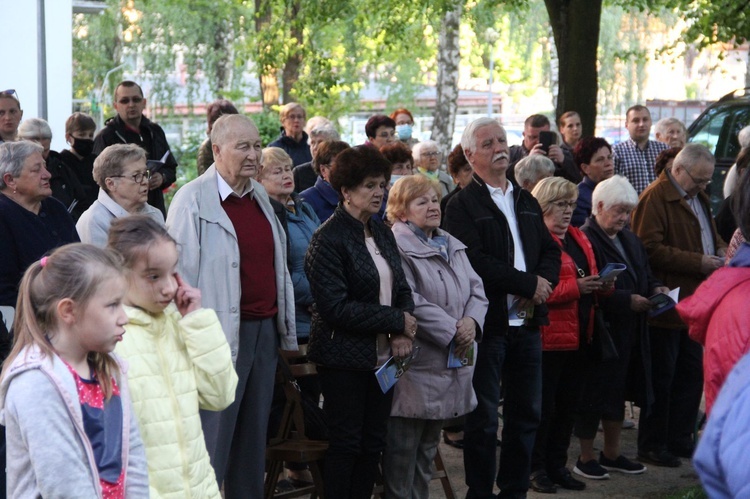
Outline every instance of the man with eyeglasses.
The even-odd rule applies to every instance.
[[[136,144],[146,151],[148,160],[153,161],[149,166],[152,172],[148,185],[148,204],[158,209],[166,216],[166,211],[162,191],[175,181],[177,164],[176,160],[171,152],[163,129],[157,124],[151,121],[142,114],[147,102],[139,85],[131,81],[124,81],[119,83],[115,89],[114,100],[114,105],[117,115],[106,122],[104,127],[95,138],[93,153],[98,155],[108,146],[115,144]]]
[[[0,143],[5,142],[12,142],[16,140],[17,135],[17,131],[23,115],[18,97],[15,90],[8,90],[0,91]]]
[[[312,155],[308,141],[308,134],[303,130],[306,122],[306,110],[298,103],[287,103],[280,109],[281,131],[279,138],[269,144],[268,147],[278,147],[284,150],[291,158],[294,166],[310,162],[312,161]]]
[[[632,216],[632,229],[641,239],[648,253],[650,265],[656,278],[672,289],[680,287],[680,301],[691,295],[702,281],[715,270],[723,265],[726,245],[718,234],[711,214],[709,196],[703,191],[711,182],[716,160],[707,148],[698,144],[687,144],[675,158],[671,170],[665,170],[642,194]],[[680,457],[691,458],[695,445],[693,435],[702,394],[703,376],[701,346],[689,337],[687,327],[674,309],[649,319],[654,402],[650,410],[642,409],[639,426],[638,455],[641,461],[660,466],[675,467],[680,465]]]

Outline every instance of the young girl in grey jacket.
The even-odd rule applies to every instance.
[[[21,283],[16,313],[14,345],[0,376],[0,422],[7,428],[7,497],[81,497],[98,498],[149,497],[145,453],[136,422],[131,416],[131,405],[124,365],[111,353],[123,336],[127,319],[122,303],[127,285],[120,271],[121,262],[113,252],[82,244],[72,244],[60,248],[29,267]]]

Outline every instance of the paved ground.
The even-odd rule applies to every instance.
[[[629,475],[612,473],[609,480],[595,481],[576,476],[587,483],[587,488],[583,491],[572,491],[559,489],[556,495],[529,492],[529,498],[538,499],[550,499],[554,497],[625,498],[648,498],[653,499],[662,498],[679,491],[699,484],[698,478],[689,461],[683,459],[683,465],[678,468],[666,468],[647,465],[647,471],[641,475]],[[446,445],[441,442],[440,449],[457,498],[464,499],[467,489],[464,480],[462,451]],[[623,430],[622,439],[623,454],[630,458],[635,458],[637,429]],[[437,479],[431,483],[431,498],[439,498],[446,497]],[[571,470],[578,456],[578,442],[573,438],[568,463]],[[602,434],[600,431],[594,444],[600,449],[603,445]]]

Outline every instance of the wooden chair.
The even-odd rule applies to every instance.
[[[315,365],[307,361],[307,345],[301,345],[298,352],[281,352],[277,374],[277,383],[282,384],[286,398],[286,402],[279,430],[276,436],[270,440],[266,450],[267,470],[265,484],[265,498],[287,498],[307,496],[324,499],[323,481],[319,463],[323,458],[328,447],[328,441],[312,440],[306,437],[301,393],[296,381],[299,378],[316,374]],[[308,464],[313,480],[313,485],[281,493],[274,492],[285,461]]]

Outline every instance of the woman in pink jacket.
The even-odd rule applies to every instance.
[[[438,228],[441,220],[439,187],[431,180],[420,175],[402,177],[391,188],[386,212],[398,246],[406,278],[412,290],[415,306],[414,315],[418,322],[415,344],[420,349],[408,369],[396,383],[384,457],[384,477],[386,498],[428,497],[428,485],[431,478],[431,464],[434,458],[444,420],[464,415],[476,407],[477,401],[472,385],[475,340],[480,335],[488,305],[482,282],[469,263],[464,244]],[[465,362],[461,367],[448,368],[450,351]]]

